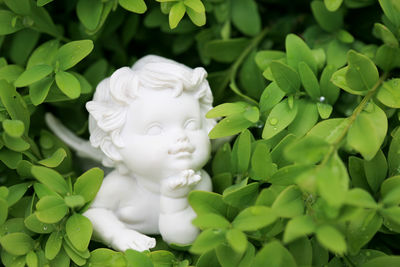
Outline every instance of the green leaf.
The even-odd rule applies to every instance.
[[[346,81],[350,88],[354,90],[359,91],[369,90],[373,88],[379,79],[379,74],[377,69],[374,63],[366,56],[362,54],[356,52],[352,50],[350,50],[347,55],[349,64],[349,67],[346,73]]]
[[[321,118],[324,119],[325,119],[329,118],[333,110],[333,107],[330,105],[325,103],[317,102],[317,108]]]
[[[324,140],[320,138],[313,136],[306,136],[298,141],[291,144],[285,149],[284,154],[287,159],[293,162],[304,164],[311,164],[318,163],[328,152],[330,148],[329,144]]]
[[[350,146],[359,152],[367,160],[371,160],[375,156],[379,149],[386,135],[388,124],[386,115],[378,106],[371,102],[370,102],[366,110],[360,113],[357,118],[352,125],[348,133],[347,137],[347,141]]]
[[[67,155],[66,151],[62,148],[59,148],[48,158],[38,161],[38,163],[46,167],[53,168],[54,168],[60,165]]]
[[[63,248],[66,253],[71,260],[77,265],[79,266],[83,266],[86,262],[86,258],[82,257],[75,249],[74,251],[73,245],[66,241],[68,240],[65,237],[65,242],[63,242]]]
[[[205,25],[206,21],[206,17],[205,12],[202,12],[200,13],[193,10],[189,7],[187,7],[186,10],[186,12],[190,19],[195,25],[200,27]]]
[[[333,73],[331,80],[333,84],[351,94],[358,95],[365,95],[366,93],[366,91],[360,91],[352,89],[348,83],[346,77],[349,67],[345,67],[343,68],[342,68]]]
[[[70,73],[62,71],[56,73],[55,77],[56,83],[59,89],[67,96],[72,99],[78,98],[79,97],[81,93],[81,89],[79,81],[75,76]]]
[[[183,1],[185,5],[186,6],[192,9],[196,12],[199,13],[203,13],[205,12],[205,8],[204,5],[201,0],[185,0]]]
[[[383,42],[391,47],[397,48],[399,45],[399,43],[397,39],[391,31],[384,25],[380,23],[376,23],[374,24],[373,33],[374,35],[382,40]]]
[[[57,256],[60,251],[62,244],[63,239],[62,232],[56,231],[51,233],[46,243],[45,248],[45,255],[46,259],[51,260],[52,260]]]
[[[58,40],[51,40],[42,44],[34,50],[29,59],[26,68],[29,69],[37,65],[47,65],[52,66],[55,60],[56,55],[60,44]]]
[[[400,108],[400,79],[391,79],[391,80],[384,82],[380,88],[377,94],[377,98],[380,102],[389,107],[394,108]]]
[[[38,264],[38,258],[37,254],[33,251],[30,251],[26,256],[26,263],[28,267],[36,267],[40,266]]]
[[[273,267],[297,267],[296,263],[293,257],[290,253],[280,242],[275,240],[266,244],[257,254],[253,263],[251,267],[266,267],[264,266]]]
[[[263,71],[267,69],[272,61],[274,60],[278,60],[283,58],[286,56],[285,52],[273,50],[262,50],[257,52],[255,57],[255,61],[258,67]]]
[[[343,203],[345,199],[347,191],[349,187],[349,179],[348,175],[347,170],[343,163],[337,154],[336,154],[330,158],[330,160],[317,171],[317,183],[318,191],[321,197],[326,200],[329,204],[335,207],[340,207]]]
[[[224,103],[217,106],[207,112],[206,117],[209,118],[215,118],[232,115],[235,114],[244,112],[249,105],[247,103],[243,102],[235,102],[233,103]]]
[[[196,217],[192,222],[193,224],[203,230],[204,229],[210,228],[225,229],[230,227],[230,222],[222,216],[218,214],[212,213],[201,214]]]
[[[396,175],[400,173],[400,169],[397,167],[400,166],[400,153],[397,152],[400,151],[400,131],[396,131],[390,144],[388,155],[388,159],[389,175],[390,176]]]
[[[373,192],[377,192],[380,188],[381,184],[386,177],[387,172],[388,168],[387,163],[385,156],[381,150],[380,150],[376,153],[375,157],[368,161],[364,160],[364,168],[367,180],[370,187],[373,191]]]
[[[320,80],[320,87],[321,95],[326,99],[329,104],[333,105],[339,97],[340,89],[332,83],[331,78],[333,74],[336,70],[336,68],[330,65],[327,65],[324,69],[321,75]]]
[[[196,254],[202,254],[208,251],[213,249],[223,242],[225,239],[225,231],[224,231],[217,229],[208,229],[200,233],[200,234],[192,245],[190,249],[190,252]]]
[[[188,197],[188,200],[194,211],[199,215],[211,213],[219,214],[220,215],[225,216],[227,209],[227,205],[225,204],[221,195],[212,192],[200,191],[191,191]]]
[[[297,137],[301,137],[304,135],[317,123],[318,119],[318,111],[316,107],[315,103],[312,102],[306,99],[300,99],[297,101],[298,105],[298,111],[296,116],[292,123],[288,126],[288,128],[289,132],[297,136]]]
[[[294,258],[298,266],[312,266],[313,253],[312,248],[311,242],[307,237],[303,237],[289,244],[287,247],[289,251]]]
[[[22,15],[29,15],[30,11],[30,1],[28,0],[4,0],[4,2],[10,10],[12,10],[14,13]]]
[[[230,63],[237,59],[237,58],[248,45],[250,41],[246,38],[233,38],[228,40],[213,40],[206,43],[205,48],[206,54],[211,58],[219,62]]]
[[[36,233],[42,234],[46,234],[51,233],[55,230],[55,226],[52,224],[42,223],[44,222],[39,221],[35,213],[34,213],[30,215],[24,220],[24,225],[30,230]]]
[[[56,56],[56,60],[59,64],[59,68],[64,71],[74,66],[84,58],[92,51],[94,46],[93,41],[89,40],[81,40],[79,41],[73,41],[61,46],[57,52]]]
[[[0,99],[10,116],[14,120],[19,120],[23,122],[25,126],[25,133],[28,133],[29,129],[30,121],[30,114],[28,110],[27,106],[21,95],[17,92],[15,88],[5,81],[0,79]]]
[[[248,243],[246,235],[241,231],[236,229],[231,229],[227,231],[226,236],[228,243],[237,253],[241,254],[245,252]]]
[[[62,176],[56,171],[45,167],[38,166],[34,166],[30,169],[32,174],[36,179],[56,192],[63,195],[67,194],[69,190],[66,182]]]
[[[314,17],[317,21],[321,28],[325,30],[325,31],[332,32],[339,30],[343,25],[343,13],[339,10],[332,12],[328,11],[328,10],[322,1],[313,1],[311,4],[312,14],[313,12]]]
[[[316,61],[311,50],[305,42],[298,36],[294,34],[288,34],[286,37],[285,43],[287,58],[288,65],[297,71],[300,63],[303,62],[311,69],[314,74],[318,73],[317,72],[317,66]]]
[[[41,222],[48,223],[56,223],[60,221],[67,213],[68,212],[68,208],[64,202],[64,200],[59,197],[55,196],[45,196],[39,200],[36,205],[37,210],[35,213],[37,217]]]
[[[383,181],[380,192],[381,192],[382,197],[382,201],[384,204],[392,206],[400,204],[400,176],[395,176],[387,179]]]
[[[286,92],[287,93],[296,93],[300,88],[300,78],[296,71],[292,68],[285,64],[277,61],[274,61],[270,63],[270,65],[271,71],[275,82],[276,82],[280,89]]]
[[[343,1],[344,0],[324,0],[324,3],[328,11],[333,12],[337,10],[338,10],[341,5]]]
[[[210,131],[209,136],[212,139],[214,139],[222,137],[234,135],[246,129],[251,125],[253,124],[253,123],[245,118],[242,113],[238,114],[234,114],[229,116],[218,122],[218,124]]]
[[[237,151],[237,170],[239,173],[243,173],[247,171],[250,162],[251,152],[251,135],[250,131],[246,130],[244,130],[239,136],[237,142],[238,142]]]
[[[400,256],[379,256],[381,257],[377,257],[366,262],[359,266],[362,267],[367,267],[386,266],[396,266],[400,264]]]
[[[12,169],[16,169],[18,165],[18,164],[22,159],[22,155],[20,152],[16,152],[6,149],[1,149],[0,152],[0,159],[8,168]]]
[[[89,170],[88,170],[77,179],[74,185],[74,194],[83,196],[85,200],[85,202],[89,202],[93,200],[97,193],[100,188],[101,184],[103,180],[104,173],[101,169],[97,168],[93,168]]]
[[[29,251],[33,249],[34,245],[34,241],[31,237],[24,233],[22,233],[16,232],[18,233],[14,233],[8,234],[0,238],[0,243],[5,250],[9,253],[15,255],[24,255],[28,253]]]
[[[377,208],[377,205],[375,201],[371,195],[366,191],[360,188],[353,188],[353,189],[347,192],[347,197],[346,195],[345,203],[351,205],[358,207],[369,208],[373,209]]]
[[[22,73],[14,83],[15,87],[24,87],[28,85],[30,85],[44,78],[53,72],[53,68],[51,66],[42,64],[44,65],[36,65],[27,70]]]
[[[9,187],[8,186],[9,193],[6,199],[9,207],[10,207],[17,203],[24,195],[30,186],[30,183],[21,183],[13,185]]]
[[[275,106],[271,111],[266,121],[263,131],[262,135],[263,139],[269,139],[273,137],[287,127],[295,118],[297,114],[298,109],[297,100],[292,108],[289,106],[288,99],[284,99],[284,100]]]
[[[66,196],[64,199],[66,205],[71,208],[78,208],[82,207],[85,203],[85,199],[80,195],[74,195],[70,196]]]
[[[286,186],[291,185],[295,183],[297,177],[298,177],[303,173],[309,171],[312,167],[308,165],[302,165],[296,164],[294,165],[290,165],[279,169],[268,181],[269,182],[274,185],[281,185]]]
[[[244,34],[247,35],[254,36],[258,34],[261,30],[261,20],[257,4],[254,0],[233,0],[231,4],[232,11],[232,22],[235,27]]]
[[[376,52],[374,60],[378,67],[382,69],[386,72],[388,72],[394,68],[399,65],[400,56],[399,55],[399,48],[394,48],[385,44],[380,46]]]
[[[37,0],[37,5],[39,6],[43,6],[55,0]]]
[[[7,135],[4,131],[2,135],[5,146],[10,149],[18,152],[22,152],[27,150],[30,148],[30,144],[28,143],[23,139],[19,137],[20,138],[15,138],[8,135]]]
[[[271,208],[263,206],[253,206],[248,208],[247,208],[240,212],[232,222],[232,226],[237,229],[244,231],[255,231],[264,227],[270,225],[275,222],[278,218],[276,214]]]
[[[119,0],[119,4],[125,9],[132,12],[140,14],[146,13],[147,7],[144,1],[145,0]]]
[[[328,225],[321,225],[323,226],[319,226],[316,230],[316,235],[318,242],[328,249],[335,253],[339,254],[343,254],[347,251],[347,247],[345,239],[342,233],[332,226]]]
[[[358,253],[360,249],[370,241],[381,227],[382,223],[382,217],[378,215],[375,211],[363,210],[349,222],[346,233],[347,243],[349,247],[349,252],[353,254]]]
[[[146,254],[130,249],[129,249],[125,251],[125,257],[128,263],[128,266],[135,267],[153,267],[153,264],[151,260]]]
[[[286,93],[280,89],[278,85],[274,82],[272,82],[266,87],[261,96],[260,101],[260,105],[259,103],[261,113],[265,113],[271,109],[282,100]]]
[[[347,53],[349,49],[349,46],[343,43],[338,40],[335,39],[330,42],[329,43],[327,49],[327,65],[329,65],[335,67],[335,71],[338,68],[342,67],[346,64],[347,60]]]
[[[21,20],[17,18],[17,17],[14,13],[7,10],[0,10],[0,35],[5,35],[10,34],[16,32],[20,30],[24,27]],[[15,21],[15,23],[12,22]]]
[[[301,81],[305,90],[310,97],[311,99],[315,100],[319,99],[320,95],[320,87],[317,79],[310,67],[304,62],[300,62],[298,66],[298,69]]]
[[[172,29],[176,28],[179,22],[180,22],[184,15],[186,10],[186,8],[183,2],[176,2],[172,7],[169,13],[169,24],[171,29]]]
[[[23,68],[17,65],[7,65],[1,68],[0,69],[0,79],[4,79],[7,82],[12,84],[22,73],[24,70]]]
[[[2,122],[3,128],[5,131],[9,136],[17,138],[22,136],[25,130],[25,128],[23,122],[19,120],[5,120]]]
[[[283,238],[284,243],[290,243],[295,240],[301,237],[304,237],[314,232],[316,228],[316,225],[312,218],[308,215],[302,215],[304,216],[299,216],[292,219],[287,223]]]
[[[247,183],[247,179],[245,179],[240,183],[232,186],[226,189],[223,193],[223,200],[230,205],[239,208],[243,208],[253,204],[256,198],[258,190],[259,185],[258,183],[254,183],[246,184]]]
[[[268,146],[262,143],[258,143],[255,148],[251,158],[251,178],[257,180],[265,180],[267,179],[276,172],[277,168],[277,167],[272,161],[272,160]]]
[[[86,28],[92,31],[94,31],[98,26],[100,22],[101,16],[103,9],[103,4],[101,1],[93,0],[79,0],[76,6],[76,9],[77,15],[79,19]],[[120,2],[120,3],[122,7],[121,0]]]
[[[297,187],[293,185],[288,187],[280,193],[278,197],[275,200],[271,207],[274,211],[279,217],[290,218],[298,216],[303,214],[304,208],[304,203],[301,191]]]
[[[7,201],[3,200],[5,199],[0,198],[0,225],[3,225],[6,220],[8,216],[8,209],[9,207]]]
[[[398,7],[398,3],[396,6],[396,1],[390,0],[379,0],[379,2],[384,13],[388,18],[396,27],[400,27],[400,12]]]
[[[80,214],[76,213],[75,214],[68,218],[67,222],[66,223],[66,232],[68,237],[76,249],[83,251],[87,249],[93,230],[92,224],[91,223],[89,219]]]

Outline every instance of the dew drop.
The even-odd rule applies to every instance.
[[[276,118],[270,118],[269,121],[270,125],[276,125],[278,123],[278,119]]]
[[[319,99],[320,102],[324,102],[325,101],[325,97],[323,96],[322,95]]]
[[[222,231],[219,229],[214,229],[212,230],[214,234],[218,234]]]
[[[275,127],[272,129],[276,131],[277,129],[277,127]]]
[[[47,226],[43,226],[43,230],[45,231],[49,228]]]

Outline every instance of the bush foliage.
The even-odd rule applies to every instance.
[[[6,266],[156,266],[240,267],[345,266],[400,266],[400,238],[400,133],[399,129],[400,87],[400,0],[158,0],[0,0],[0,129],[0,229],[1,261]],[[94,198],[102,182],[103,172],[98,168],[82,171],[79,158],[45,127],[44,114],[50,110],[78,135],[88,139],[87,114],[84,108],[98,82],[120,67],[133,64],[138,58],[151,53],[168,57],[193,67],[205,65],[215,99],[215,108],[206,115],[211,118],[222,118],[210,133],[211,139],[239,134],[220,147],[206,167],[213,178],[214,192],[191,192],[189,201],[198,216],[193,223],[203,231],[191,247],[167,246],[159,237],[157,248],[149,252],[116,252],[91,239],[93,225],[81,214]]]

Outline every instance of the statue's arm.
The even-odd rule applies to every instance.
[[[212,188],[210,176],[202,169],[199,174],[201,180],[194,186],[180,187],[172,189],[164,184],[162,187],[160,199],[160,206],[159,229],[164,241],[169,243],[186,244],[192,243],[196,238],[199,232],[198,228],[192,224],[192,220],[197,216],[188,202],[188,193],[192,190],[198,190],[211,191]]]

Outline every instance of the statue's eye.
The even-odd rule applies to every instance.
[[[148,135],[158,135],[162,133],[162,129],[161,125],[157,124],[153,124],[151,125],[147,128],[146,133]]]
[[[199,129],[199,125],[197,121],[194,119],[190,119],[186,121],[184,125],[184,128],[188,130],[195,130]]]

